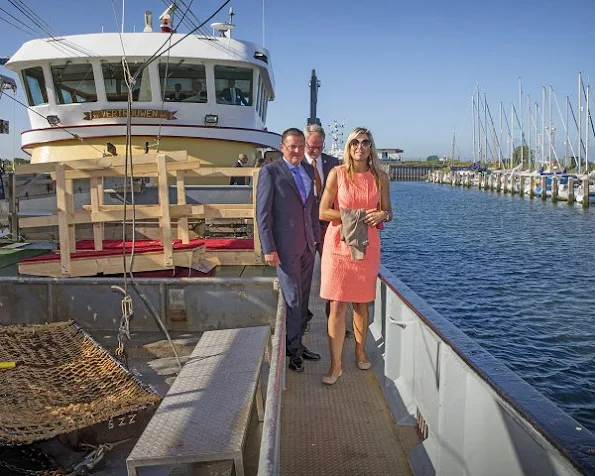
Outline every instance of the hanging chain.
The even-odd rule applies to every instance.
[[[130,339],[130,319],[134,314],[132,298],[124,289],[118,286],[111,286],[112,289],[120,292],[123,296],[121,306],[122,316],[121,316],[117,339],[118,341],[118,345],[115,351],[116,358],[128,369],[128,357],[126,349],[126,344]]]

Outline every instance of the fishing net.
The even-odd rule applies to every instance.
[[[70,321],[42,325],[20,326],[0,326],[0,362],[17,362],[14,368],[0,369],[0,445],[21,445],[47,439],[158,404],[160,400],[158,395],[140,382],[74,322]]]

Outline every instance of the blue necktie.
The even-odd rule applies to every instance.
[[[291,170],[294,176],[295,181],[303,203],[305,204],[307,197],[305,185],[301,176],[299,172],[299,167],[295,167],[291,169]]]

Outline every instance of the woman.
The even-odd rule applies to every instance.
[[[380,241],[377,226],[385,221],[392,219],[389,192],[389,182],[387,174],[382,171],[372,135],[367,128],[356,128],[349,134],[344,153],[344,163],[330,170],[320,204],[320,219],[330,221],[325,237],[321,262],[321,298],[331,302],[328,328],[331,363],[328,373],[323,378],[324,384],[333,385],[342,374],[341,356],[345,332],[345,316],[349,302],[353,303],[353,319],[356,344],[355,355],[358,367],[364,371],[372,367],[365,351],[365,339],[368,327],[368,305],[375,297],[377,276],[380,264]],[[342,239],[342,210],[345,220],[349,219],[349,214],[354,213],[359,216],[369,241],[362,259],[353,259],[351,247]],[[366,212],[356,212],[362,209]]]

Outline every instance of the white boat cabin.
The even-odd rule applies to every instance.
[[[32,129],[23,133],[23,149],[31,154],[38,145],[88,139],[124,136],[127,118],[128,78],[125,73],[124,58],[131,76],[138,75],[132,86],[132,112],[133,135],[154,138],[212,139],[245,143],[261,147],[278,147],[279,135],[268,133],[265,126],[268,102],[274,99],[274,80],[268,51],[258,45],[225,37],[189,36],[182,41],[183,34],[165,34],[158,32],[103,33],[34,40],[27,42],[11,57],[6,66],[19,74],[30,107],[29,116]],[[146,61],[171,46],[169,50],[142,69]],[[33,156],[32,163],[59,159]]]

